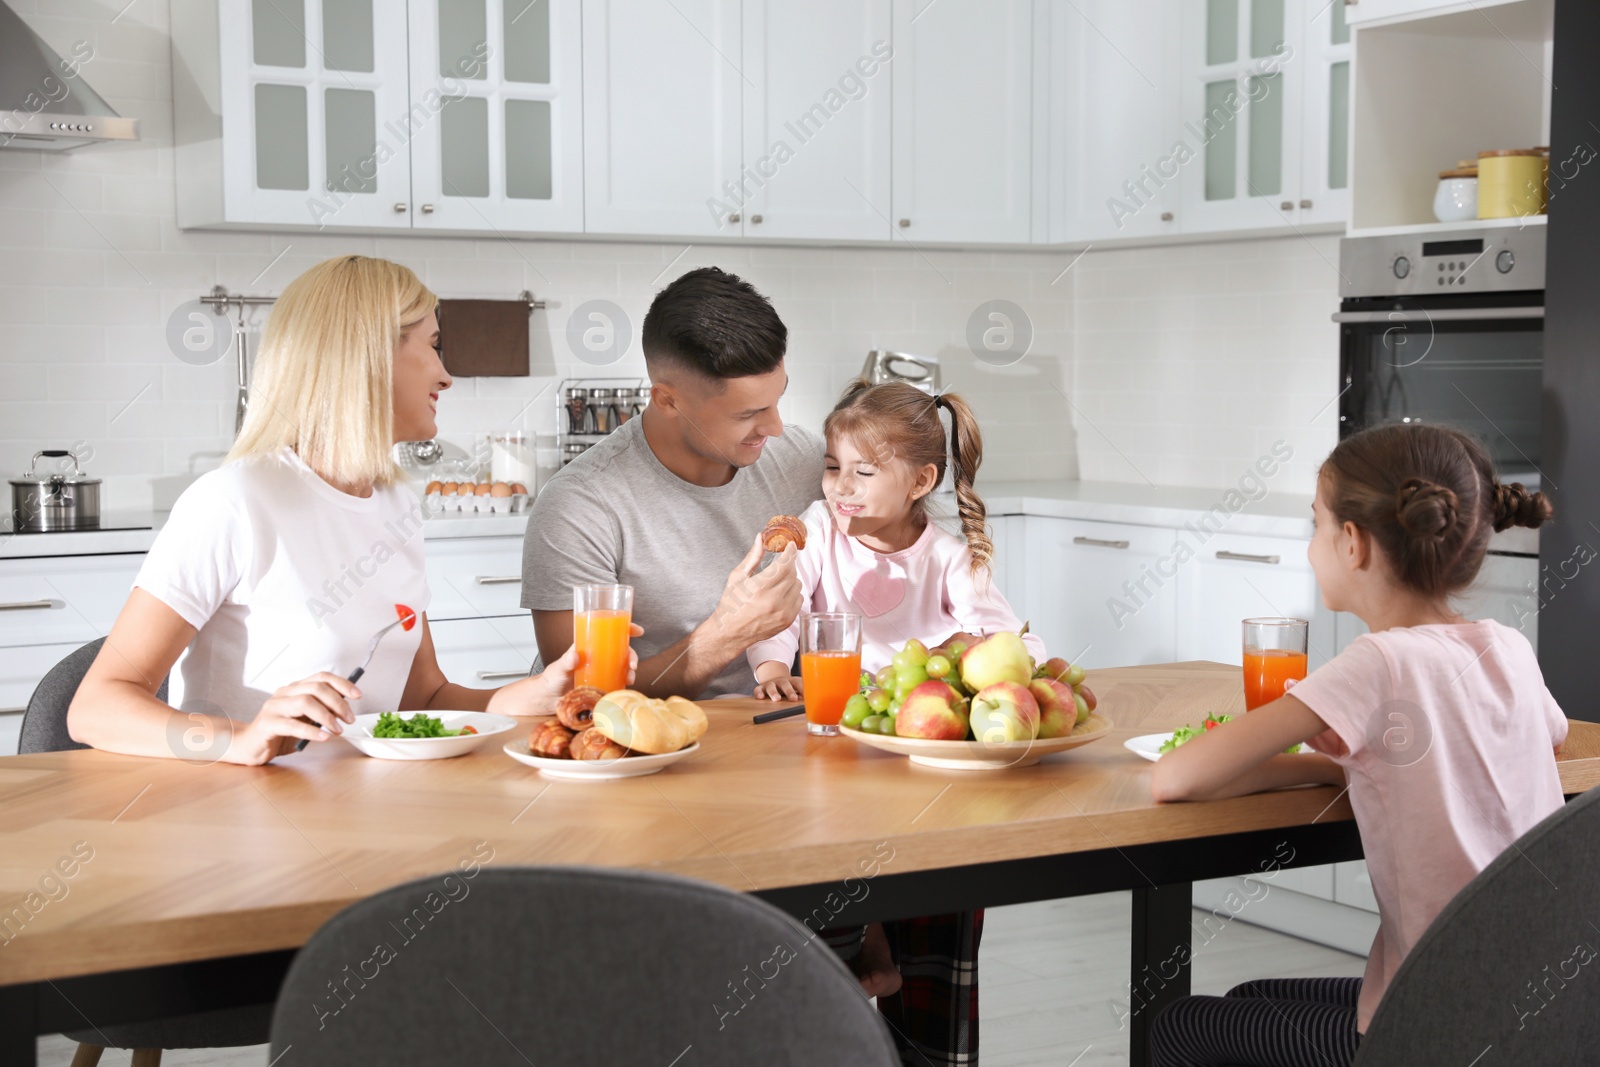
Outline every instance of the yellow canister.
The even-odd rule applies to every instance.
[[[1478,219],[1519,217],[1542,214],[1546,211],[1548,156],[1540,149],[1523,149],[1483,151],[1478,153]]]

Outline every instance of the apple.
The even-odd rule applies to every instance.
[[[1072,688],[1078,709],[1078,724],[1084,722],[1097,707],[1097,699],[1092,691],[1085,685],[1080,684]]]
[[[937,740],[963,740],[967,736],[968,720],[963,711],[961,697],[943,681],[929,680],[918,685],[906,696],[895,718],[895,728],[898,736]]]
[[[1029,654],[1020,636],[1015,633],[1003,631],[990,636],[969,648],[962,655],[960,661],[961,676],[966,686],[976,692],[1002,682],[1012,683],[1024,688],[1034,675]]]
[[[1028,687],[1039,708],[1040,723],[1037,735],[1040,739],[1062,737],[1069,735],[1079,720],[1079,711],[1075,695],[1070,687],[1051,678],[1037,678],[1032,681]]]
[[[1003,680],[985,687],[971,699],[969,721],[974,736],[980,743],[991,744],[1030,740],[1038,736],[1040,724],[1040,711],[1035,697],[1024,685]]]
[[[1044,662],[1036,671],[1036,676],[1062,682],[1070,667],[1069,662],[1062,657],[1052,657]]]

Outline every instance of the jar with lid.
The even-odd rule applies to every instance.
[[[561,461],[563,465],[567,464],[588,449],[589,445],[579,442],[571,442],[564,445],[563,449],[563,453]]]
[[[615,429],[615,415],[613,407],[615,390],[608,388],[596,388],[591,390],[589,408],[591,420],[592,432],[605,435]]]
[[[632,418],[637,395],[635,390],[630,388],[620,388],[615,390],[613,402],[613,422],[615,427],[620,427]]]
[[[649,403],[651,392],[649,385],[635,389],[631,406],[631,416],[641,415],[645,407]]]
[[[569,433],[581,434],[593,432],[589,411],[591,390],[583,387],[569,387],[566,392],[567,429]]]

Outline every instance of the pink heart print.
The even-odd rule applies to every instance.
[[[891,564],[881,558],[873,569],[863,574],[857,581],[852,592],[852,599],[864,616],[871,617],[883,616],[901,604],[905,595],[905,581],[901,575],[890,573]]]

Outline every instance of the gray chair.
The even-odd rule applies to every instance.
[[[643,871],[524,866],[437,875],[397,886],[352,905],[330,919],[293,959],[273,1018],[270,1056],[303,1065],[381,1063],[393,1067],[447,1063],[551,1067],[622,1064],[796,1067],[823,1064],[898,1065],[890,1034],[850,973],[821,940],[766,902],[714,886]]]
[[[142,1023],[96,1027],[86,1018],[92,1028],[64,1035],[80,1043],[71,1067],[93,1067],[106,1047],[133,1050],[133,1067],[157,1067],[163,1049],[236,1047],[266,1043],[272,1006],[259,1006],[194,1013]],[[42,679],[31,696],[22,722],[18,753],[24,754],[82,749],[89,747],[72,740],[67,729],[67,712],[76,691],[105,640],[101,637],[79,648],[58,662]],[[167,682],[164,678],[155,695],[164,701],[167,697]]]
[[[1506,850],[1459,893],[1433,923],[1399,968],[1363,1039],[1354,1067],[1408,1067],[1418,1064],[1566,1064],[1594,1063],[1600,1044],[1600,812],[1600,791],[1597,787],[1550,815]]]

